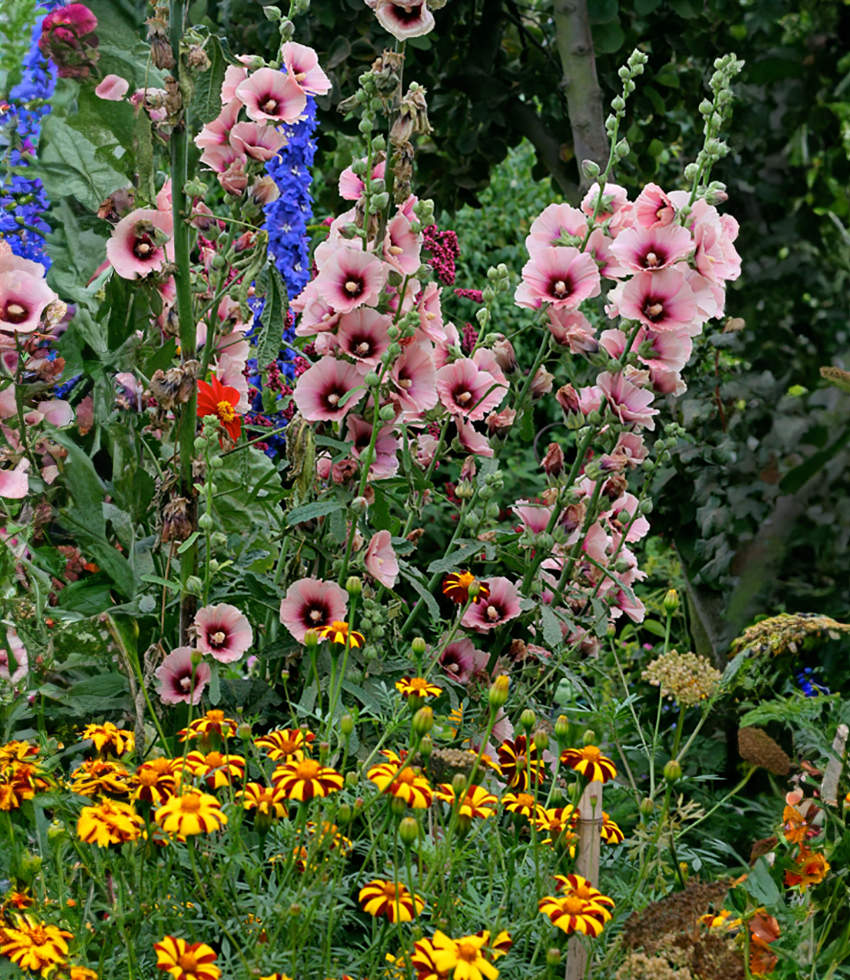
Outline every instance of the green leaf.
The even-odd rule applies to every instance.
[[[430,575],[447,572],[457,568],[466,563],[469,558],[485,549],[485,544],[478,541],[471,541],[444,557],[433,561],[429,564],[427,570]]]
[[[543,604],[540,608],[542,627],[543,639],[546,646],[552,649],[556,649],[561,645],[563,638],[560,622],[550,606]]]
[[[211,670],[208,695],[209,702],[215,707],[221,702],[221,688],[218,667],[215,662],[210,665]]]
[[[598,54],[610,54],[618,52],[622,47],[625,41],[625,35],[618,20],[613,20],[607,23],[593,25],[592,30],[594,49]]]
[[[402,579],[408,582],[423,601],[429,614],[435,622],[442,619],[442,614],[435,598],[428,588],[426,583],[418,578],[411,567],[405,562],[399,562],[399,568]]]
[[[781,895],[779,890],[770,873],[770,868],[764,856],[760,856],[752,868],[744,884],[746,891],[755,899],[758,904],[770,908],[780,901]]]
[[[98,219],[90,218],[84,223],[76,214],[67,200],[58,200],[53,205],[51,219],[53,229],[46,239],[47,251],[52,261],[47,277],[49,285],[64,299],[73,300],[78,304],[87,302],[94,305],[95,301],[86,285],[105,259],[106,225]],[[102,234],[94,226],[94,222],[103,227]]]
[[[211,37],[205,45],[204,50],[211,63],[209,69],[197,76],[190,106],[190,117],[193,127],[200,128],[200,124],[209,123],[218,116],[222,108],[220,93],[227,65],[219,38]]]
[[[128,184],[128,176],[114,167],[111,161],[103,160],[102,146],[97,145],[58,116],[52,114],[45,117],[42,123],[41,140],[39,151],[39,176],[49,196],[56,201],[64,197],[73,197],[91,211],[96,211],[98,207],[110,194]],[[115,147],[117,143],[112,136],[108,145]]]
[[[311,503],[295,508],[287,514],[286,524],[291,527],[333,513],[342,509],[346,506],[346,502],[339,500],[326,500]]]
[[[644,15],[652,13],[660,4],[662,0],[633,0],[633,8],[635,13],[639,15]]]
[[[277,358],[281,347],[288,301],[288,297],[285,285],[276,267],[269,263],[259,277],[259,291],[266,296],[261,319],[261,328],[257,343],[257,362],[259,370],[263,370],[269,363]]]
[[[606,23],[613,20],[617,17],[619,9],[619,0],[588,0],[587,4],[587,8],[589,20],[592,25]]]

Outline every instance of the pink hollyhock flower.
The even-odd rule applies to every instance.
[[[641,600],[630,590],[618,589],[616,593],[615,604],[611,607],[610,612],[613,618],[618,618],[620,612],[624,612],[629,619],[638,624],[643,622],[646,612],[645,607]]]
[[[621,317],[639,321],[654,331],[673,330],[688,326],[692,323],[697,313],[696,301],[684,274],[676,269],[666,269],[656,273],[645,272],[639,273],[627,282],[614,288],[609,295],[612,307],[617,310]]]
[[[171,214],[155,209],[143,208],[134,210],[119,221],[106,245],[107,258],[119,276],[126,279],[135,279],[161,270],[167,261],[173,260],[174,248],[172,239],[173,221]]]
[[[240,197],[247,188],[248,178],[246,167],[248,162],[246,156],[239,155],[229,163],[224,172],[218,174],[219,183],[226,192],[236,197]]]
[[[738,235],[738,222],[730,215],[720,215],[712,208],[715,214],[697,221],[693,228],[694,240],[696,245],[695,264],[698,271],[712,282],[718,283],[738,279],[741,271],[741,259],[733,244]]]
[[[56,295],[48,286],[42,275],[37,276],[20,268],[15,268],[11,262],[0,258],[0,330],[12,333],[30,333],[38,329],[42,314],[48,305],[56,299]]]
[[[67,400],[59,399],[53,399],[39,402],[35,408],[26,412],[24,418],[27,425],[33,426],[45,421],[58,428],[69,425],[74,419],[74,411],[71,405]]]
[[[293,396],[295,403],[304,419],[308,421],[339,420],[355,407],[361,396],[356,394],[345,399],[344,403],[340,404],[344,397],[363,385],[362,376],[355,366],[347,362],[327,355],[311,367],[298,378]]]
[[[381,26],[399,40],[421,36],[430,32],[433,28],[435,23],[433,15],[428,9],[426,3],[419,0],[364,0],[371,9],[373,9]]]
[[[159,697],[166,704],[174,704],[183,703],[195,705],[199,703],[211,676],[211,667],[203,661],[193,665],[193,657],[197,656],[196,651],[187,646],[177,648],[169,654],[155,672],[155,676],[160,682]]]
[[[648,453],[641,434],[633,432],[621,432],[618,441],[611,453],[600,458],[600,466],[604,472],[620,472],[626,468],[633,469],[640,465]]]
[[[43,55],[53,60],[57,67],[59,77],[87,78],[98,57],[97,47],[99,38],[93,33],[99,23],[92,11],[82,3],[71,3],[47,14],[43,21],[38,46]]]
[[[600,409],[602,401],[602,393],[596,385],[581,388],[578,391],[570,384],[560,387],[556,393],[556,399],[566,413],[571,414],[581,413],[586,416],[592,412]]]
[[[696,270],[690,268],[686,274],[687,282],[694,296],[697,310],[695,322],[687,328],[692,336],[698,335],[702,324],[708,320],[723,316],[725,305],[725,287],[708,279]]]
[[[688,230],[677,224],[669,224],[646,228],[639,226],[627,229],[620,234],[611,246],[611,251],[618,260],[621,266],[631,272],[649,271],[654,272],[666,268],[683,259],[694,249],[694,243]]]
[[[329,305],[338,313],[347,313],[362,305],[375,304],[386,282],[387,270],[380,259],[355,247],[338,245],[324,263],[312,284],[316,291],[320,291]]]
[[[361,177],[357,176],[351,167],[347,167],[340,175],[338,186],[340,196],[346,200],[359,200],[363,193],[365,185]],[[381,160],[373,166],[370,177],[371,180],[382,180],[385,174],[386,162]],[[362,159],[365,164],[365,158]]]
[[[382,529],[372,536],[365,554],[364,563],[367,571],[380,583],[388,588],[393,588],[399,576],[399,567],[397,557],[392,547],[390,531]]]
[[[463,358],[441,368],[436,374],[436,388],[441,402],[446,409],[453,414],[463,416],[470,421],[482,419],[489,411],[497,407],[505,397],[507,386],[496,379],[488,371],[480,370],[472,359]]]
[[[249,117],[256,122],[283,122],[289,124],[296,122],[306,107],[306,95],[296,81],[290,76],[265,66],[257,70],[238,85],[235,92],[236,96],[243,104]]]
[[[410,219],[401,210],[402,204],[399,211],[388,224],[385,236],[383,254],[386,261],[398,271],[404,275],[413,275],[419,269],[421,262],[420,256],[421,238],[419,234],[412,231]]]
[[[196,613],[194,621],[198,648],[203,654],[208,654],[221,663],[231,663],[240,659],[253,642],[253,633],[247,618],[235,607],[229,604],[206,605]]]
[[[394,434],[394,426],[390,424],[379,429],[374,446],[374,457],[369,472],[369,480],[384,479],[395,475],[399,467],[397,453],[400,439]],[[349,415],[346,420],[346,434],[351,446],[352,457],[359,460],[370,444],[373,425],[356,415]]]
[[[369,365],[377,366],[382,356],[389,347],[390,341],[387,332],[392,323],[391,317],[379,313],[373,309],[361,307],[340,317],[337,338],[340,349],[357,360]]]
[[[612,217],[615,213],[628,204],[628,197],[626,189],[613,183],[606,183],[602,191],[602,198],[595,220],[600,223]],[[600,190],[598,185],[594,184],[587,192],[580,205],[582,211],[589,216],[593,216],[599,198]]]
[[[29,491],[27,471],[30,464],[26,458],[22,458],[13,469],[6,469],[0,470],[0,497],[7,499],[23,499]]]
[[[5,647],[0,647],[0,678],[12,684],[16,684],[28,675],[28,656],[26,648],[14,628],[6,628]]]
[[[248,68],[243,65],[230,65],[226,68],[220,91],[220,99],[222,104],[225,105],[236,100],[239,105],[236,95],[236,91],[239,85],[248,78]],[[240,60],[244,60],[245,56],[240,56]]]
[[[428,282],[417,298],[417,307],[420,317],[420,325],[419,329],[424,336],[434,344],[443,344],[446,338],[444,330],[443,317],[441,306],[441,290],[437,282]]]
[[[593,256],[602,277],[616,279],[626,276],[626,270],[620,265],[611,249],[614,240],[608,236],[602,228],[595,228],[588,239],[586,251]]]
[[[436,373],[432,356],[427,346],[423,344],[410,344],[405,348],[393,367],[391,377],[398,393],[394,397],[403,413],[416,417],[436,406],[438,398],[436,387]]]
[[[515,422],[516,415],[516,411],[509,407],[507,407],[498,412],[491,412],[486,416],[485,421],[489,434],[502,434],[508,432]]]
[[[477,649],[468,638],[460,638],[447,645],[440,655],[438,662],[448,676],[457,683],[464,686],[477,677],[484,677],[489,658],[487,653]]]
[[[651,369],[656,368],[678,372],[686,365],[691,355],[693,344],[692,338],[687,330],[671,330],[660,332],[642,329],[636,339],[639,360]]]
[[[486,436],[478,431],[472,423],[466,421],[460,416],[455,416],[454,420],[456,425],[459,442],[463,448],[473,455],[489,458],[494,456],[494,451]]]
[[[228,145],[230,132],[237,123],[241,107],[241,103],[237,99],[233,99],[225,104],[217,117],[205,125],[195,137],[194,142],[199,149],[206,150],[215,147],[222,147]]]
[[[229,142],[238,153],[245,154],[253,159],[263,162],[271,160],[285,144],[285,139],[275,126],[263,125],[252,122],[238,122],[231,128],[229,135]]]
[[[317,288],[315,280],[311,280],[305,287],[299,295],[290,302],[292,309],[301,314],[295,333],[299,336],[312,336],[316,334],[331,330],[337,325],[340,315],[329,304],[321,288],[321,283]]]
[[[558,343],[568,347],[573,354],[586,354],[595,353],[599,346],[595,336],[594,328],[584,314],[575,310],[565,310],[549,307],[547,312],[549,329]]]
[[[657,185],[649,182],[643,189],[634,203],[635,220],[639,226],[646,228],[671,225],[675,217],[676,210],[669,196]]]
[[[531,225],[530,232],[525,241],[527,251],[531,254],[538,248],[572,244],[565,239],[571,238],[583,239],[587,231],[587,223],[585,215],[580,211],[567,204],[551,204],[544,209]]]
[[[540,308],[546,302],[558,309],[574,309],[585,299],[600,294],[600,278],[597,266],[592,256],[573,247],[548,247],[540,246],[533,254],[522,270],[522,281],[515,291],[515,301],[517,305],[534,309]]]
[[[107,74],[94,90],[96,95],[100,98],[107,101],[121,101],[126,94],[129,88],[129,82],[125,79],[115,74]]]
[[[164,88],[148,87],[135,90],[129,101],[134,108],[143,107],[151,121],[155,123],[164,121],[168,117],[168,112],[164,105],[168,94]]]
[[[283,46],[281,53],[281,59],[288,74],[307,95],[325,95],[331,88],[331,83],[324,71],[319,65],[318,57],[314,49],[305,45],[292,41],[288,41]]]
[[[336,584],[316,578],[309,577],[300,579],[289,586],[280,608],[280,619],[297,642],[303,643],[307,629],[318,629],[333,622],[346,620],[347,592]]]
[[[462,625],[475,631],[485,633],[517,617],[521,612],[519,591],[513,583],[505,577],[497,576],[484,582],[489,588],[489,594],[486,599],[469,606],[463,616]]]
[[[623,424],[632,423],[654,431],[653,417],[659,410],[648,407],[654,399],[654,394],[629,382],[622,373],[613,374],[609,372],[602,372],[597,379],[597,386],[605,396],[610,407]]]
[[[552,513],[551,507],[528,500],[522,499],[512,506],[512,510],[519,516],[524,530],[532,534],[540,534],[546,530]]]
[[[639,504],[637,497],[629,492],[625,492],[612,503],[610,512],[607,516],[610,522],[617,522],[613,525],[614,529],[630,526],[625,540],[629,543],[633,543],[642,540],[650,530],[650,523],[644,516],[635,514]]]

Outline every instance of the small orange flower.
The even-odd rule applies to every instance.
[[[236,412],[236,406],[241,398],[236,388],[222,384],[215,375],[211,375],[211,383],[200,380],[197,383],[197,416],[200,420],[208,416],[213,416],[217,418],[231,440],[237,441],[241,433],[241,419]]]
[[[513,739],[505,739],[497,748],[500,773],[511,789],[528,790],[530,780],[541,786],[545,778],[542,771],[543,761],[535,745],[529,742],[526,735],[521,734]]]
[[[364,635],[351,629],[346,621],[334,621],[329,624],[316,630],[321,639],[327,639],[334,643],[350,647],[356,649],[362,647],[365,641]]]
[[[249,782],[238,795],[241,797],[243,808],[247,810],[256,810],[258,814],[276,818],[287,816],[287,811],[283,801],[286,797],[280,786],[267,787],[255,782]]]
[[[489,596],[490,591],[488,586],[478,581],[470,571],[463,571],[458,573],[452,573],[446,576],[442,584],[442,592],[452,601],[460,605],[466,604],[469,600],[469,590],[471,585],[477,581],[478,591],[472,600],[475,604]]]
[[[525,792],[515,793],[504,793],[501,799],[501,802],[505,809],[511,812],[523,815],[530,820],[534,817],[541,819],[545,817],[546,812],[544,808],[535,801],[534,797]]]
[[[359,892],[358,899],[365,912],[375,917],[386,916],[390,922],[408,922],[421,913],[426,903],[420,896],[413,894],[402,884],[386,880],[374,880],[365,885]]]
[[[367,776],[380,790],[402,800],[409,806],[415,809],[425,809],[430,806],[433,798],[433,792],[427,780],[413,767],[405,765],[403,757],[385,751],[389,761],[375,765],[369,769]]]
[[[101,724],[88,724],[80,734],[81,739],[91,739],[97,752],[102,755],[114,755],[119,756],[132,751],[135,744],[134,734],[128,730],[119,728],[111,722],[105,722]]]
[[[333,769],[325,766],[313,759],[305,758],[304,759],[283,764],[274,770],[272,778],[275,788],[279,788],[286,798],[301,802],[305,802],[315,798],[323,798],[343,788],[343,776]]]
[[[606,782],[616,777],[616,769],[612,760],[602,755],[599,748],[591,744],[580,749],[573,748],[564,750],[560,756],[561,763],[583,775],[591,782]]]
[[[237,720],[225,716],[224,712],[218,709],[213,709],[208,711],[202,716],[191,722],[187,728],[181,729],[178,733],[182,742],[203,737],[218,736],[223,739],[228,739],[237,734]]]
[[[282,759],[289,761],[298,761],[304,758],[305,751],[309,751],[310,745],[315,739],[315,734],[304,729],[280,729],[269,732],[254,739],[255,746],[264,750],[271,760],[276,761]]]
[[[213,789],[218,789],[244,777],[246,762],[243,757],[236,755],[226,755],[216,751],[212,751],[205,754],[199,751],[189,752],[185,759],[185,768],[194,776],[203,778],[208,788]]]
[[[604,843],[615,844],[621,843],[624,839],[624,834],[618,824],[612,820],[608,814],[603,811],[603,822],[599,832]]]
[[[422,698],[437,697],[442,693],[442,689],[438,686],[430,683],[424,678],[418,677],[407,677],[407,676],[396,682],[395,687],[405,698],[414,697]]]
[[[154,820],[165,832],[175,834],[180,838],[216,831],[227,823],[228,819],[216,798],[195,789],[187,789],[179,795],[173,796],[154,813]]]
[[[801,844],[795,860],[795,868],[785,870],[785,884],[790,887],[800,886],[801,891],[805,891],[808,886],[820,883],[825,878],[830,866],[822,853],[812,851]]]

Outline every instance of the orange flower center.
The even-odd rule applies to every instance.
[[[305,759],[298,764],[295,770],[295,776],[299,779],[312,779],[318,776],[320,769],[319,763],[311,759]]]
[[[529,794],[521,793],[517,795],[516,804],[522,807],[534,807],[534,798]]]
[[[595,746],[586,746],[581,752],[583,759],[591,761],[598,761],[601,756],[601,752],[599,748]]]
[[[383,890],[385,895],[388,899],[395,900],[399,894],[399,888],[397,884],[388,881],[383,883]]]
[[[177,965],[186,972],[193,974],[197,972],[198,966],[197,961],[193,953],[185,952],[180,955],[177,961]]]
[[[412,786],[415,780],[415,772],[411,767],[407,766],[400,771],[397,778],[397,782]]]
[[[183,813],[198,813],[201,809],[201,799],[196,795],[190,795],[181,798],[180,803],[180,808]]]
[[[216,413],[219,419],[224,423],[228,423],[234,420],[236,415],[233,405],[228,401],[222,400],[217,403],[216,408]]]
[[[571,915],[578,915],[584,911],[584,901],[577,896],[568,896],[563,899],[562,906],[565,912]]]
[[[221,767],[225,761],[221,753],[212,750],[205,758],[205,762],[208,767]]]
[[[457,944],[457,955],[459,959],[469,963],[475,963],[479,956],[479,950],[477,946],[471,942],[465,941],[459,941]]]

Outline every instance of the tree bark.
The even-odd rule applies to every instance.
[[[588,158],[604,168],[608,158],[609,144],[604,126],[601,91],[598,80],[586,0],[553,0],[553,9],[556,28],[556,40],[563,71],[561,84],[566,96],[575,153],[579,167],[581,184],[585,188],[588,183],[581,172],[581,163]]]

